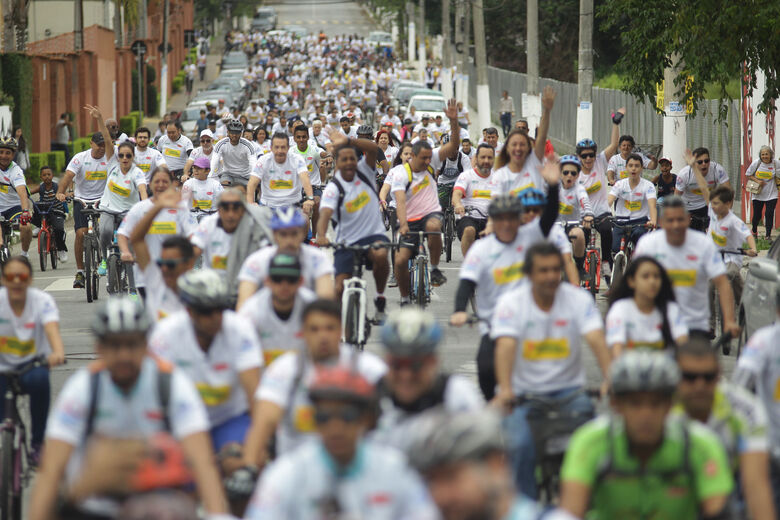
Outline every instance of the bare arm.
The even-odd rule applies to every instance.
[[[147,184],[144,183],[137,186],[137,187],[139,194],[141,200],[146,200],[148,197]]]
[[[255,392],[259,384],[260,380],[261,371],[260,367],[259,367],[241,371],[238,375],[241,386],[247,397],[247,401],[251,403]]]
[[[406,207],[406,192],[403,190],[394,191],[393,194],[396,200],[396,213],[399,224],[399,232],[402,234],[408,232],[408,227]],[[405,229],[405,231],[401,231],[401,229]]]
[[[325,299],[335,299],[335,289],[332,275],[326,274],[319,277],[315,282],[315,291],[318,297]]]
[[[281,421],[284,415],[284,409],[272,402],[263,400],[254,400],[252,407],[252,421],[250,429],[247,434],[244,442],[243,461],[245,465],[256,466],[262,467],[267,461],[269,456],[267,448],[271,438]]]
[[[114,154],[114,149],[113,140],[110,133],[107,128],[101,112],[97,106],[86,104],[84,108],[85,108],[96,121],[105,142],[105,152],[106,160],[110,160]]]
[[[30,520],[48,520],[52,518],[61,482],[64,476],[66,466],[75,447],[62,441],[47,438],[40,466],[31,495],[29,516]]]
[[[534,151],[538,159],[541,161],[544,157],[545,148],[548,135],[550,120],[550,114],[554,104],[556,93],[552,87],[547,86],[543,89],[542,96],[542,114],[539,125]]]
[[[769,481],[769,456],[767,452],[749,452],[739,456],[740,476],[750,516],[755,520],[772,520],[776,519],[772,491]]]
[[[238,311],[246,300],[248,299],[257,291],[258,285],[253,282],[243,280],[239,281],[238,294],[236,309]]]
[[[718,290],[720,303],[723,314],[724,330],[728,331],[733,337],[739,336],[739,328],[735,321],[734,310],[734,297],[730,282],[725,274],[721,274],[712,280]]]
[[[498,386],[498,390],[496,394],[497,404],[505,406],[509,403],[507,401],[513,397],[513,391],[511,385],[511,376],[514,368],[518,340],[516,338],[508,336],[503,336],[496,339],[495,358],[495,369]]]
[[[379,196],[380,201],[386,202],[387,195],[388,195],[391,189],[391,184],[386,182],[387,183],[384,183],[380,191]]]
[[[260,183],[260,178],[250,174],[247,185],[246,196],[246,202],[250,204],[256,204],[255,193]]]
[[[32,212],[32,205],[28,197],[26,186],[16,186],[15,189],[19,197],[20,201],[20,205],[22,209]]]
[[[43,329],[51,348],[52,352],[48,357],[48,363],[50,367],[62,364],[65,358],[64,346],[60,331],[59,323],[57,320],[44,324]]]
[[[58,200],[63,201],[65,200],[65,194],[71,182],[75,176],[75,173],[67,169],[58,186],[57,194],[56,195]]]
[[[445,112],[450,122],[450,139],[448,143],[439,148],[439,159],[444,162],[448,156],[449,158],[454,152],[458,150],[460,142],[460,129],[457,116],[457,101],[454,99],[449,99]]]
[[[620,132],[618,124],[613,123],[611,133],[610,142],[608,146],[603,150],[607,158],[611,157],[617,150]],[[624,106],[618,110],[619,113],[626,114],[626,110]]]
[[[606,344],[605,334],[602,328],[588,332],[584,337],[592,352],[596,358],[603,376],[604,381],[608,381],[608,376],[610,364],[610,354]]]
[[[200,432],[182,438],[180,443],[183,451],[192,468],[199,496],[205,509],[211,514],[228,513],[229,509],[224,493],[220,475],[215,463],[215,459],[209,434],[205,432]]]
[[[453,189],[452,194],[452,204],[456,213],[460,215],[465,215],[465,209],[461,202],[464,194],[460,189]]]
[[[648,202],[650,217],[650,222],[653,226],[653,227],[657,226],[657,200],[649,198]]]
[[[591,491],[590,487],[579,482],[571,481],[563,481],[561,484],[561,492],[560,507],[572,515],[577,518],[584,518],[586,512],[590,501]]]
[[[566,254],[568,255],[564,255],[564,270],[566,274],[568,281],[573,285],[579,287],[580,283],[579,272],[571,254]]]
[[[328,225],[333,214],[333,210],[330,208],[321,207],[320,209],[316,232],[316,242],[319,247],[326,246],[330,241],[326,238]]]

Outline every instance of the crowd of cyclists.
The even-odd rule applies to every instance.
[[[411,73],[357,36],[235,34],[230,44],[252,57],[245,78],[248,94],[265,96],[242,113],[217,113],[195,147],[175,119],[166,120],[160,136],[141,126],[130,139],[105,121],[99,107],[85,106],[98,127],[89,149],[74,156],[59,184],[47,177],[40,191],[41,200],[67,202],[72,183],[77,273],[73,288],[83,288],[84,204],[99,200],[102,259],[116,234],[123,261],[134,263],[134,295],[114,295],[95,308],[91,327],[97,359],[70,377],[50,407],[49,369],[66,361],[57,306],[49,293],[33,288],[28,239],[3,265],[0,295],[0,372],[18,369],[45,355],[45,365],[25,373],[21,386],[30,395],[32,464],[38,469],[25,515],[32,520],[54,518],[443,519],[774,519],[780,506],[780,320],[752,335],[728,380],[712,343],[710,287],[717,288],[725,333],[736,338],[735,298],[739,298],[741,257],[718,253],[743,247],[756,256],[755,234],[731,210],[736,188],[704,147],[686,152],[687,165],[673,173],[671,160],[634,153],[634,137],[619,134],[626,109],[616,110],[607,147],[583,138],[572,155],[556,156],[547,138],[556,91],[543,89],[541,121],[534,132],[523,119],[500,141],[493,127],[473,146],[460,107],[451,99],[440,122],[420,114],[394,114],[389,89]],[[428,232],[432,287],[457,282],[449,326],[479,323],[480,341],[474,348],[478,382],[443,370],[444,328],[431,313],[410,304],[410,263],[418,250],[419,231]],[[355,259],[348,250],[325,254],[332,244],[372,245],[362,258],[373,274],[380,350],[375,354],[344,343],[340,296]],[[13,157],[14,139],[2,138],[0,153],[0,213],[9,221],[18,214],[28,230],[35,211]],[[581,287],[591,235],[597,231],[609,309],[603,317],[592,294]],[[457,218],[456,231],[464,258],[455,282],[442,272],[444,213],[451,204]],[[749,173],[759,184],[768,220],[779,179],[771,148],[763,151]],[[600,372],[597,388],[588,388],[583,348],[590,349]],[[635,246],[626,266],[609,267],[627,240]],[[386,292],[391,286],[398,289],[400,309]],[[398,242],[390,242],[385,220],[397,231]],[[661,168],[654,180],[645,170]]]

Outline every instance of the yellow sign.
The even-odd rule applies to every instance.
[[[269,184],[270,189],[274,190],[293,189],[293,180],[271,180]]]
[[[622,179],[628,178],[629,175],[627,170],[623,170],[619,172],[619,176],[621,180]]]
[[[348,213],[354,213],[358,211],[364,207],[369,202],[370,198],[367,192],[364,191],[354,199],[345,203],[346,208]]]
[[[227,401],[231,393],[231,386],[227,385],[223,386],[213,386],[203,383],[197,383],[196,387],[201,396],[202,399],[206,406],[217,406]]]
[[[523,262],[518,262],[507,267],[493,269],[493,274],[495,285],[501,285],[515,281],[520,279],[524,276],[523,271]]]
[[[625,200],[624,203],[625,208],[632,212],[635,212],[641,210],[642,205],[642,201],[641,200],[635,201]]]
[[[715,244],[721,247],[725,247],[727,243],[727,237],[722,235],[718,234],[713,230],[712,232],[711,230],[711,236]]]
[[[174,221],[162,221],[158,222],[153,222],[148,234],[177,234],[177,223]]]
[[[661,82],[656,84],[656,108],[660,111],[664,110],[664,106],[665,82],[663,79]]]
[[[667,272],[672,282],[673,286],[678,287],[693,287],[696,283],[697,277],[697,273],[695,269],[668,269]]]
[[[102,180],[106,180],[107,176],[107,170],[100,170],[96,171],[85,171],[85,180],[93,181]]]
[[[193,199],[193,209],[210,210],[212,207],[212,200],[210,199],[200,200],[202,199]]]
[[[599,180],[598,181],[588,188],[586,188],[586,192],[590,195],[597,192],[601,189],[602,185]]]
[[[759,179],[764,181],[769,180],[773,177],[774,173],[769,171],[759,170],[760,171],[756,171],[755,176]]]
[[[691,89],[693,85],[694,80],[693,76],[688,76],[686,80],[685,86],[686,96]],[[689,114],[693,113],[693,101],[690,97],[686,101],[686,113]]]
[[[172,148],[164,148],[164,155],[171,157],[181,158],[181,150],[176,149]]]
[[[124,188],[116,184],[112,180],[109,183],[109,190],[114,193],[123,197],[129,197],[131,190],[128,188]]]
[[[0,186],[0,193],[8,194],[9,192],[9,186],[4,184],[3,184],[1,185]]]
[[[559,214],[564,215],[569,215],[573,214],[574,209],[572,205],[569,205],[563,202],[559,202]]]
[[[0,337],[0,353],[9,355],[22,356],[26,356],[34,353],[36,350],[35,340],[31,339],[27,341],[21,341],[15,337],[4,337]]]
[[[775,389],[774,395],[775,401],[780,401],[780,378],[777,379]]]
[[[266,368],[277,358],[289,350],[280,349],[270,350],[263,349],[263,355]]]
[[[148,173],[150,169],[151,164],[149,163],[136,163],[136,166],[140,168],[144,173]]]
[[[570,352],[568,338],[558,338],[556,339],[548,338],[543,340],[525,340],[523,343],[523,357],[528,360],[533,361],[555,360],[568,358]]]

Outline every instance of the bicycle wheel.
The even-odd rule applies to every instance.
[[[359,326],[359,295],[355,293],[351,293],[348,299],[344,333],[345,340],[348,344],[357,345],[359,334],[358,328]]]
[[[711,311],[713,315],[713,331],[716,337],[720,337],[723,332],[723,318],[721,306],[720,307],[719,293],[717,290],[712,290]]]
[[[600,268],[596,252],[591,252],[586,256],[587,268],[587,273],[590,293],[595,297],[598,292],[600,272]]]
[[[0,268],[5,265],[5,264],[8,260],[10,257],[10,251],[4,242],[0,247]]]
[[[738,323],[741,328],[737,343],[737,348],[736,357],[739,358],[742,349],[746,343],[748,338],[746,323],[745,315],[743,310],[740,310],[739,319]]]
[[[121,275],[120,271],[121,267],[119,260],[119,258],[114,255],[109,255],[107,264],[108,292],[110,294],[118,294],[121,290]]]
[[[445,254],[446,262],[451,262],[452,258],[452,247],[454,239],[455,230],[454,229],[454,216],[449,211],[445,218],[445,229],[444,233],[445,237]]]
[[[615,256],[613,267],[611,286],[610,288],[615,287],[619,285],[622,279],[626,265],[626,258],[624,253],[620,252]]]
[[[427,302],[427,293],[426,289],[427,273],[427,267],[425,259],[423,257],[419,257],[415,260],[417,275],[417,285],[416,289],[418,297],[418,304],[421,309],[425,309]]]
[[[40,229],[38,237],[38,242],[39,262],[41,271],[44,272],[46,269],[48,261],[48,232],[44,229]]]
[[[84,250],[84,265],[85,285],[87,300],[90,304],[93,300],[93,290],[94,280],[92,274],[97,269],[97,265],[93,265],[93,244],[91,240],[86,239],[83,246]]]
[[[4,430],[2,433],[2,479],[0,483],[0,518],[3,520],[10,520],[19,516],[14,510],[14,506],[16,501],[14,495],[14,482],[15,478],[14,471],[14,460],[15,454],[13,438],[14,437],[13,430]]]
[[[98,243],[96,237],[93,242],[92,252],[94,269],[93,268],[92,276],[93,282],[92,286],[93,296],[93,300],[97,300],[99,293],[99,276],[97,272],[97,267],[101,261],[100,251]]]
[[[50,240],[49,251],[52,269],[57,269],[58,259],[58,251],[55,244],[51,242],[51,238],[50,236]]]
[[[416,262],[410,261],[409,260],[410,283],[410,301],[413,303],[417,303],[418,300],[417,287],[418,289],[417,278],[418,275]]]

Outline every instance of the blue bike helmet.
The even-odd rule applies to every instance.
[[[560,158],[559,164],[561,168],[566,164],[571,164],[576,166],[579,172],[582,168],[582,164],[579,158],[575,155],[566,155]]]
[[[518,195],[518,198],[523,208],[536,207],[540,207],[546,205],[546,196],[542,191],[536,188],[527,188]]]
[[[597,145],[596,142],[589,138],[584,138],[577,142],[576,147],[576,153],[577,155],[581,154],[583,150],[589,149],[593,149],[594,153],[597,149]]]
[[[302,227],[306,224],[306,220],[304,216],[297,208],[290,206],[286,207],[282,207],[275,210],[271,219],[271,227],[273,231],[284,229],[298,228]]]

